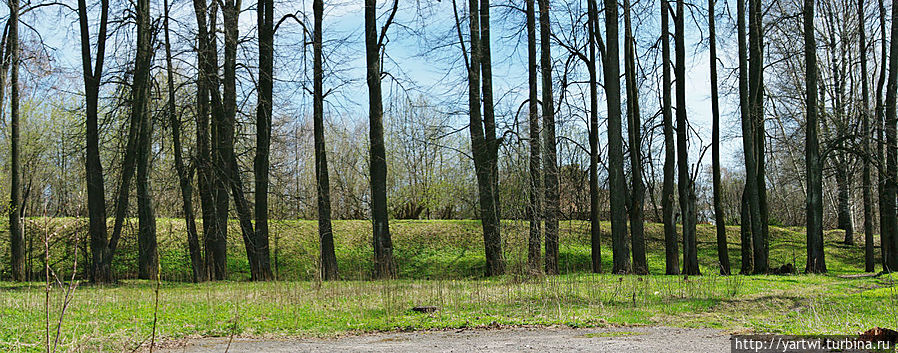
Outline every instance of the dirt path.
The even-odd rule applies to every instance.
[[[710,329],[692,329],[661,327],[634,327],[575,329],[562,327],[538,328],[477,329],[461,330],[429,331],[369,334],[329,339],[248,339],[234,338],[227,352],[247,352],[251,353],[266,352],[278,353],[283,352],[562,352],[729,352],[729,335],[722,331]],[[169,347],[160,351],[168,353],[191,353],[224,352],[228,346],[228,338],[205,338],[178,342],[168,342]]]

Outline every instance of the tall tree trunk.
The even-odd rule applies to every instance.
[[[324,122],[323,101],[324,97],[323,86],[322,32],[323,12],[323,0],[313,0],[314,23],[313,42],[313,110],[314,129],[315,169],[317,186],[318,218],[320,246],[320,275],[323,280],[338,280],[338,271],[335,253],[331,217],[331,211],[330,188],[324,136]]]
[[[217,161],[217,140],[212,140],[212,136],[217,136],[217,128],[210,125],[210,108],[212,114],[218,115],[220,103],[212,106],[213,101],[218,101],[217,54],[215,47],[214,35],[210,34],[209,28],[215,28],[214,10],[209,15],[207,24],[207,8],[205,0],[193,0],[194,10],[197,23],[197,63],[198,61],[196,116],[198,186],[202,210],[204,246],[207,278],[221,280],[226,278],[226,223],[222,223],[219,210],[219,200],[220,180],[213,168]],[[212,9],[218,8],[213,1]]]
[[[589,61],[589,70],[590,80],[589,85],[590,103],[589,137],[590,155],[589,178],[590,206],[590,227],[592,272],[597,273],[602,272],[600,215],[598,171],[599,155],[598,101],[598,93],[596,47],[598,39],[598,7],[595,0],[588,0]]]
[[[805,0],[803,13],[805,54],[805,65],[806,69],[805,78],[806,104],[806,149],[807,189],[806,208],[807,230],[807,263],[805,271],[809,273],[826,273],[825,257],[823,251],[823,211],[822,204],[823,200],[822,183],[822,164],[819,151],[818,134],[817,70],[816,45],[814,19],[814,12],[815,0]]]
[[[886,219],[890,214],[882,211],[886,208],[885,201],[886,168],[884,150],[884,135],[885,109],[883,101],[883,94],[886,78],[888,54],[887,40],[880,40],[881,46],[881,53],[880,72],[877,80],[876,103],[877,147],[877,159],[879,162],[877,170],[878,186],[878,201],[880,221],[880,241],[882,268],[885,270],[887,266],[889,235]],[[885,39],[886,27],[886,11],[883,0],[878,0],[880,32]]]
[[[888,215],[884,217],[886,234],[888,234],[886,245],[887,258],[885,262],[887,266],[885,272],[891,272],[898,269],[898,216],[896,216],[896,192],[898,192],[898,136],[896,136],[896,124],[898,124],[898,116],[896,116],[896,99],[898,95],[898,40],[892,40],[890,44],[889,57],[889,74],[886,91],[885,110],[886,160],[886,177],[884,206],[881,212]],[[898,38],[898,6],[892,6],[892,13],[891,38]]]
[[[683,273],[687,275],[700,275],[697,257],[695,195],[693,184],[689,171],[688,156],[688,143],[687,138],[688,132],[686,107],[685,66],[685,35],[684,31],[685,13],[683,0],[677,0],[677,8],[675,20],[676,81],[676,102],[677,106],[676,117],[677,122],[678,182],[679,199],[683,226]]]
[[[528,268],[531,273],[538,273],[542,271],[540,264],[541,260],[541,246],[542,196],[543,192],[542,185],[541,160],[540,156],[541,150],[539,115],[538,107],[539,103],[537,84],[536,39],[535,0],[526,0],[527,43],[528,47],[528,90],[529,94],[528,105],[530,158],[529,156],[530,188],[529,211],[530,222],[528,248]]]
[[[485,136],[485,125],[487,125],[487,114],[481,115],[481,70],[483,66],[481,35],[483,28],[480,23],[484,16],[488,20],[488,15],[482,16],[478,0],[469,0],[468,4],[469,8],[470,56],[464,46],[463,36],[455,1],[453,2],[456,24],[456,28],[467,70],[468,78],[469,129],[478,188],[478,194],[481,222],[483,228],[486,263],[485,276],[502,275],[505,270],[505,263],[501,245],[501,239],[499,231],[499,217],[496,190],[493,176],[497,142],[494,137],[490,139]],[[492,109],[492,95],[484,95],[484,110],[488,106]],[[484,83],[484,87],[491,87],[491,83]],[[496,133],[494,124],[491,132]]]
[[[675,158],[674,130],[670,88],[671,84],[670,59],[670,44],[669,21],[670,9],[668,0],[661,0],[661,32],[663,77],[662,82],[662,107],[665,155],[663,171],[662,202],[662,215],[664,226],[665,252],[666,258],[666,274],[671,275],[679,274],[679,264],[678,237],[676,227],[674,198]]]
[[[379,36],[377,26],[376,0],[365,0],[365,31],[367,74],[367,79],[369,98],[370,169],[371,177],[373,240],[376,278],[390,278],[396,276],[392,253],[392,242],[389,227],[389,217],[387,207],[387,168],[385,152],[381,79],[381,51],[384,44],[382,40],[398,8],[398,0],[394,0],[390,15]]]
[[[542,83],[542,105],[544,148],[543,166],[545,173],[545,269],[547,274],[558,274],[558,240],[559,192],[558,169],[557,164],[553,91],[552,86],[552,61],[550,49],[551,45],[551,32],[549,8],[549,0],[539,0],[540,14],[539,18],[540,26],[540,32]]]
[[[750,245],[743,240],[742,247],[751,246],[752,250],[751,272],[754,272],[756,258],[755,247],[756,235],[761,234],[759,199],[757,184],[757,172],[755,140],[755,125],[752,119],[749,90],[749,68],[748,59],[749,51],[747,41],[745,18],[746,17],[745,0],[737,0],[737,24],[739,56],[739,87],[740,109],[742,128],[743,151],[746,174],[745,179],[745,187],[743,193],[748,201],[743,203],[743,207],[748,206],[748,210],[742,213],[748,215],[747,220],[744,216],[741,227],[749,226],[749,233],[752,241]],[[743,265],[747,263],[743,258]]]
[[[23,213],[20,156],[20,124],[19,101],[19,62],[20,58],[19,49],[18,24],[19,20],[19,5],[18,0],[9,0],[8,5],[10,13],[8,38],[9,44],[9,57],[11,70],[10,77],[10,139],[11,143],[10,158],[10,191],[9,224],[11,255],[11,273],[14,281],[26,281],[25,264],[25,243],[23,231],[22,218]],[[0,90],[4,89],[0,85]]]
[[[620,105],[621,101],[620,86],[619,45],[618,35],[619,30],[617,0],[605,0],[606,49],[603,64],[608,115],[609,173],[612,245],[613,249],[613,273],[630,273],[632,269],[630,258],[629,243],[627,235],[626,182],[623,171],[622,130]]]
[[[91,49],[86,0],[78,0],[78,9],[81,55],[86,101],[85,115],[86,119],[86,158],[85,162],[87,185],[90,243],[91,249],[91,280],[96,283],[106,283],[112,280],[111,266],[105,261],[108,250],[106,220],[106,208],[103,173],[99,153],[98,99],[105,53],[109,5],[108,0],[100,0],[100,22],[97,36],[96,55],[95,64],[91,60]]]
[[[269,280],[273,278],[270,266],[268,211],[269,172],[270,166],[269,158],[270,152],[273,88],[274,25],[273,14],[274,0],[257,0],[257,18],[259,38],[259,88],[256,120],[256,155],[254,160],[255,192],[255,255],[259,263],[259,280]]]
[[[760,0],[749,0],[749,44],[748,51],[749,55],[748,68],[749,72],[748,92],[749,114],[753,125],[754,141],[754,147],[753,154],[755,162],[755,181],[758,209],[757,218],[753,213],[752,223],[758,223],[758,231],[753,231],[754,261],[754,273],[762,274],[768,272],[768,218],[765,171],[765,147],[766,133],[764,129],[763,96],[763,56],[762,11]]]
[[[867,60],[866,25],[864,6],[864,0],[858,0],[859,40],[859,55],[861,67],[861,95],[862,105],[861,109],[862,129],[862,150],[863,154],[862,179],[864,218],[865,272],[875,272],[873,227],[872,187],[871,166],[872,153],[871,148],[871,134],[870,109]]]
[[[632,30],[630,13],[631,9],[630,0],[624,0],[625,38],[624,48],[625,76],[627,95],[627,108],[628,138],[630,155],[631,181],[632,190],[630,196],[630,204],[629,215],[632,246],[633,271],[638,274],[649,274],[646,257],[644,226],[644,199],[645,189],[642,177],[641,130],[641,122],[639,106],[638,89],[636,81],[636,69],[635,40]]]
[[[150,73],[153,58],[152,35],[150,24],[150,0],[136,0],[137,50],[135,61],[134,80],[132,86],[132,98],[131,119],[139,121],[139,130],[137,150],[137,181],[138,227],[138,277],[142,279],[151,279],[156,277],[158,264],[156,232],[156,222],[149,182],[150,164],[152,153],[153,120],[149,113]]]
[[[220,178],[225,181],[222,192],[219,196],[226,200],[219,200],[219,216],[222,220],[222,224],[227,224],[227,190],[230,189],[246,251],[252,280],[264,280],[271,278],[270,269],[266,269],[263,264],[267,263],[267,256],[263,258],[259,256],[258,245],[265,245],[267,254],[267,244],[259,244],[253,228],[251,210],[245,196],[239,168],[234,149],[235,143],[235,129],[237,108],[236,79],[237,53],[239,23],[240,0],[230,0],[223,3],[222,9],[224,32],[224,58],[222,87],[223,91],[221,104],[222,110],[219,122],[217,139],[219,143]]]
[[[498,149],[500,142],[496,137],[496,130],[491,65],[491,53],[489,0],[480,0],[479,18],[480,30],[479,49],[482,83],[482,93],[484,140],[486,148],[486,156],[485,161],[489,174],[489,184],[492,196],[492,210],[495,230],[486,243],[487,250],[488,264],[490,275],[500,275],[505,273],[505,262],[502,250],[501,235],[500,231],[501,221],[498,179]],[[549,225],[547,225],[547,237]]]
[[[168,97],[167,112],[171,127],[175,165],[182,197],[182,211],[184,215],[192,273],[192,279],[194,283],[207,281],[205,266],[199,241],[193,208],[193,189],[190,174],[184,164],[182,153],[181,134],[181,122],[176,111],[174,80],[174,74],[171,51],[169,23],[169,14],[170,10],[168,0],[163,0],[164,16],[163,22],[165,46]]]
[[[723,209],[721,197],[721,175],[720,152],[720,118],[718,96],[717,55],[716,47],[715,8],[716,0],[708,0],[708,7],[709,24],[711,93],[712,117],[712,156],[713,184],[713,202],[717,240],[717,250],[721,276],[731,274],[727,243],[726,232],[726,221]]]

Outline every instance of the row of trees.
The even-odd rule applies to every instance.
[[[725,225],[737,218],[741,225],[742,273],[766,273],[770,270],[768,245],[771,216],[788,213],[789,186],[805,197],[808,252],[806,272],[826,272],[823,248],[824,208],[834,209],[847,243],[854,244],[852,168],[860,164],[867,271],[874,271],[874,225],[878,220],[884,269],[898,267],[896,108],[898,45],[885,30],[890,21],[895,35],[898,6],[888,15],[882,0],[873,12],[865,0],[849,5],[844,1],[736,1],[735,21],[736,50],[730,90],[737,96],[745,176],[730,183],[721,164],[721,109],[715,0],[702,4],[662,0],[658,6],[610,0],[550,4],[549,0],[531,0],[501,8],[484,0],[452,1],[452,35],[444,36],[464,65],[466,127],[444,134],[444,126],[407,143],[406,156],[446,141],[445,137],[466,129],[469,139],[439,149],[470,150],[470,160],[476,197],[470,201],[482,223],[487,276],[505,273],[500,219],[517,218],[530,220],[529,271],[558,274],[558,221],[568,217],[589,218],[594,272],[601,272],[600,219],[610,219],[614,273],[648,273],[644,222],[659,212],[664,231],[667,274],[700,274],[695,224],[708,219],[715,223],[720,274],[731,274]],[[165,1],[155,13],[150,0],[135,1],[127,26],[134,27],[133,56],[113,73],[107,72],[107,39],[118,38],[110,27],[110,2],[76,2],[79,31],[84,125],[84,174],[93,282],[113,281],[112,263],[130,213],[130,197],[137,198],[139,278],[154,278],[158,267],[155,222],[160,191],[154,191],[153,161],[159,158],[159,120],[167,124],[180,207],[171,213],[183,217],[195,281],[227,278],[226,232],[231,210],[237,217],[253,280],[271,280],[268,216],[279,208],[268,200],[290,204],[290,198],[272,190],[272,175],[278,191],[278,147],[290,144],[277,140],[275,108],[275,33],[288,25],[300,28],[302,61],[311,46],[311,77],[301,88],[311,94],[314,193],[320,239],[321,279],[339,279],[331,222],[334,191],[340,200],[352,186],[332,184],[327,137],[335,137],[325,119],[329,90],[325,80],[340,70],[326,64],[325,46],[341,44],[324,40],[324,0],[313,0],[310,13],[288,13],[276,20],[273,0],[258,0],[254,30],[241,25],[242,2],[192,0],[193,30],[186,36],[170,29],[172,4]],[[423,211],[457,216],[458,197],[445,209],[423,205],[420,197],[392,203],[387,196],[402,194],[391,145],[394,134],[436,127],[413,122],[427,103],[391,91],[385,101],[383,79],[402,87],[401,80],[385,69],[391,26],[402,16],[398,0],[379,6],[375,0],[364,1],[365,80],[368,93],[367,159],[360,215],[372,217],[375,278],[395,276],[389,221],[391,214],[418,218]],[[3,81],[9,72],[10,106],[9,143],[11,272],[15,280],[25,280],[24,191],[20,130],[20,13],[58,4],[33,5],[21,11],[16,0],[8,0],[10,14],[3,46]],[[526,133],[517,134],[517,116],[503,112],[495,90],[490,9],[508,9],[501,19],[525,30],[527,82],[520,109],[527,107]],[[710,195],[704,195],[701,164],[706,148],[690,122],[687,106],[687,22],[705,4],[711,90]],[[125,108],[122,146],[110,160],[103,130],[115,110],[103,105],[110,75],[126,83],[111,95],[121,97],[113,106]],[[252,33],[257,46],[250,95],[242,94],[239,53],[247,41],[241,31]],[[195,43],[190,49],[192,67],[178,66],[171,33]],[[251,138],[244,138],[243,100],[256,97]],[[879,14],[879,60],[866,35],[869,16]],[[571,116],[582,115],[585,145],[571,138]],[[248,198],[242,159],[252,152],[252,203]],[[607,162],[602,161],[600,95],[605,99]],[[867,65],[878,65],[874,103],[871,107]],[[789,180],[789,166],[768,172],[770,162],[790,164],[804,180]],[[572,145],[586,153],[582,164],[565,162]],[[644,121],[645,102],[657,95],[657,114]],[[824,180],[835,180],[832,206],[825,205]],[[434,154],[414,161],[428,160],[425,172],[407,171],[434,178]],[[806,40],[801,54],[787,44],[796,32]],[[637,31],[638,24],[660,18],[658,31]],[[103,161],[116,164],[116,179],[104,174]],[[579,194],[588,194],[588,207],[572,207]],[[731,198],[733,184],[742,184],[739,200]],[[408,123],[401,122],[402,109],[413,111]],[[787,195],[771,201],[767,185],[773,180],[774,196]],[[655,162],[663,162],[662,177],[655,177]],[[562,4],[569,20],[553,15]],[[645,84],[662,72],[656,88]],[[588,183],[588,191],[576,191],[578,181]],[[164,57],[162,70],[155,65],[159,51]],[[817,2],[823,5],[824,17],[814,13]],[[804,146],[795,146],[794,136],[804,136]],[[527,194],[525,199],[509,197],[517,191]],[[111,209],[112,229],[106,221]]]

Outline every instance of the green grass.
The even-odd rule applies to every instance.
[[[478,223],[469,221],[396,221],[391,225],[402,280],[388,281],[347,280],[323,284],[314,280],[316,246],[314,222],[279,222],[279,274],[283,281],[267,283],[236,281],[198,284],[170,281],[161,284],[156,335],[169,339],[194,336],[329,336],[351,332],[450,328],[501,325],[567,325],[576,327],[618,325],[664,325],[719,328],[733,332],[764,332],[802,334],[851,334],[875,326],[898,327],[898,291],[890,277],[841,278],[835,275],[862,272],[862,248],[835,245],[842,233],[827,233],[827,262],[832,273],[825,276],[717,276],[713,227],[699,226],[699,254],[704,276],[627,276],[586,274],[589,264],[588,225],[581,222],[563,222],[561,241],[561,276],[530,278],[522,275],[525,252],[526,223],[508,221],[503,228],[510,274],[500,278],[480,279],[484,261]],[[125,280],[115,286],[80,286],[75,292],[61,326],[60,350],[68,351],[130,351],[151,337],[154,308],[154,282]],[[47,317],[43,284],[0,282],[0,351],[42,351]],[[344,278],[365,278],[369,269],[370,246],[369,223],[364,221],[335,222],[338,258]],[[800,270],[804,262],[803,233],[772,227],[771,266],[793,261]],[[160,240],[169,255],[163,255],[163,271],[169,279],[177,279],[186,251],[176,243],[177,221],[160,220]],[[648,224],[650,270],[654,273],[663,273],[663,248],[660,237],[661,225]],[[63,290],[55,288],[50,292],[51,342],[64,300]],[[240,279],[245,261],[240,253],[239,241],[232,241],[229,264],[233,277]],[[738,228],[728,229],[734,270],[739,268]],[[421,314],[408,310],[417,305],[434,305],[441,309],[434,314]],[[605,267],[610,268],[610,244],[603,244]],[[119,271],[127,270],[127,263],[119,263]]]

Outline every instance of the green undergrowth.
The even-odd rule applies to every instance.
[[[164,342],[199,336],[241,336],[246,337],[327,336],[386,330],[415,330],[514,325],[564,325],[575,327],[650,325],[715,328],[733,332],[761,332],[803,334],[852,334],[876,326],[898,328],[898,290],[890,277],[839,277],[863,272],[862,247],[841,245],[842,232],[826,233],[828,275],[719,276],[713,225],[699,225],[698,244],[702,276],[665,276],[662,225],[646,224],[650,276],[624,276],[589,273],[590,256],[588,223],[575,221],[561,223],[560,276],[525,276],[527,222],[507,221],[503,224],[504,253],[509,264],[507,276],[483,278],[483,242],[478,221],[391,221],[391,226],[400,279],[389,281],[370,281],[370,223],[366,221],[334,221],[336,248],[342,281],[320,282],[315,279],[317,238],[315,221],[282,221],[273,223],[272,249],[279,281],[263,283],[245,282],[247,266],[236,228],[230,232],[229,261],[230,281],[195,284],[185,282],[189,268],[181,220],[159,219],[161,265],[164,281],[160,288],[156,336]],[[47,295],[41,282],[20,283],[0,282],[0,351],[22,352],[43,351],[48,331],[52,346],[61,317],[59,351],[131,351],[147,343],[152,334],[156,283],[124,279],[112,286],[80,285],[71,296],[64,316],[65,291],[56,284],[49,293],[49,331],[47,327]],[[45,220],[44,230],[54,229],[50,263],[62,282],[68,279],[76,244],[65,241],[83,237],[75,220]],[[792,263],[800,270],[804,263],[804,233],[799,229],[771,228],[771,267]],[[131,240],[124,240],[115,268],[120,277],[128,278],[134,261]],[[729,253],[734,271],[739,270],[739,227],[728,227]],[[611,269],[608,225],[603,224],[603,267]],[[437,313],[423,314],[409,310],[418,305],[438,306]],[[32,227],[43,220],[31,220]],[[78,249],[79,260],[86,253]]]

